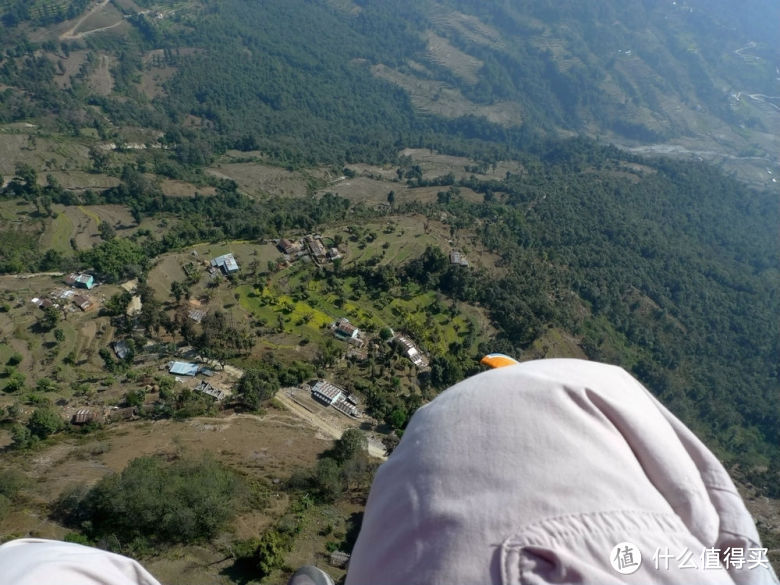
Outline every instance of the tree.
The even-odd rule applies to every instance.
[[[103,309],[106,314],[110,316],[120,316],[126,314],[127,308],[132,299],[132,295],[127,291],[123,291],[112,295],[105,303]]]
[[[237,385],[237,391],[242,400],[247,407],[253,410],[258,409],[263,401],[271,399],[280,387],[279,379],[276,374],[265,369],[248,369]]]
[[[36,384],[36,390],[42,392],[52,392],[57,391],[59,387],[57,383],[52,380],[48,378],[44,377],[39,379]]]
[[[382,439],[382,443],[385,448],[385,455],[390,456],[399,443],[401,439],[394,433],[389,435],[385,435]]]
[[[89,157],[92,163],[93,171],[99,173],[104,172],[108,167],[111,161],[111,156],[108,151],[95,147],[89,149]]]
[[[17,449],[24,449],[29,447],[33,441],[33,435],[28,427],[17,423],[11,427],[12,446]]]
[[[38,194],[37,177],[37,172],[33,167],[26,163],[18,162],[15,167],[15,175],[14,180],[19,181],[24,184],[24,191],[30,196],[34,196]]]
[[[61,311],[56,307],[54,305],[43,308],[43,316],[39,319],[38,323],[41,328],[46,331],[49,331],[55,327],[59,321],[61,316]]]
[[[104,241],[108,241],[113,240],[116,236],[116,231],[113,226],[106,221],[101,221],[98,227],[98,229],[100,236]]]
[[[145,399],[146,394],[143,389],[138,389],[129,391],[125,395],[125,402],[128,406],[135,407],[139,407],[143,406]]]
[[[29,420],[27,426],[33,436],[43,439],[63,429],[65,424],[57,411],[51,407],[43,407],[35,410]]]
[[[201,460],[181,459],[169,465],[155,457],[143,457],[132,460],[121,474],[107,475],[82,497],[63,506],[67,523],[86,527],[91,538],[104,538],[113,535],[125,544],[137,539],[154,543],[188,542],[212,538],[234,516],[237,506],[234,498],[240,494],[241,482],[236,475],[212,459],[205,457]]]
[[[276,529],[272,529],[264,533],[256,550],[257,568],[261,576],[266,576],[275,570],[284,566],[284,556],[287,552],[289,548],[288,539]]]
[[[334,449],[334,455],[337,462],[343,463],[361,454],[367,453],[368,446],[368,442],[365,436],[359,429],[352,428],[347,430],[342,434],[341,438],[337,440]]]
[[[315,479],[318,489],[320,497],[327,502],[332,502],[341,494],[343,487],[340,468],[338,462],[331,458],[326,458],[319,460],[315,472]]]

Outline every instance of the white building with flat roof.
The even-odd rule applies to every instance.
[[[312,389],[312,396],[322,402],[329,406],[345,395],[344,390],[327,381],[321,380],[316,383]]]

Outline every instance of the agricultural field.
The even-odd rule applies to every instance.
[[[478,161],[464,157],[443,154],[429,149],[409,148],[400,151],[399,156],[409,157],[414,164],[419,164],[423,172],[423,178],[427,180],[452,173],[458,179],[464,179],[473,174],[482,179],[504,179],[507,172],[515,174],[523,172],[523,165],[516,161],[499,161],[490,165],[486,165],[477,172],[467,169],[467,167],[479,166]]]
[[[457,249],[465,254],[470,264],[497,274],[502,271],[495,265],[500,260],[498,256],[485,250],[475,233],[471,229],[455,230],[451,226],[440,221],[432,220],[419,214],[401,216],[388,216],[385,221],[372,221],[360,226],[349,226],[345,229],[357,229],[357,237],[344,237],[345,241],[344,246],[347,251],[345,263],[366,261],[377,256],[380,264],[397,265],[421,255],[428,246],[438,247],[446,253]]]
[[[207,243],[190,246],[184,251],[165,255],[159,258],[149,273],[147,281],[149,285],[155,292],[156,298],[161,301],[170,298],[171,283],[175,281],[184,281],[187,277],[183,267],[192,265],[193,274],[197,276],[199,283],[193,287],[191,297],[196,299],[206,291],[207,277],[206,270],[211,259],[227,253],[232,253],[241,268],[239,275],[244,277],[257,271],[257,266],[265,270],[269,261],[277,261],[281,255],[273,244],[261,244],[249,242],[233,242],[226,243]]]
[[[191,197],[197,194],[203,196],[213,196],[216,192],[215,187],[197,185],[184,181],[168,179],[163,179],[161,183],[162,192],[167,196],[174,197]]]
[[[312,169],[296,171],[289,170],[282,167],[265,164],[250,153],[235,153],[231,151],[224,157],[224,161],[220,162],[206,169],[206,173],[221,178],[231,179],[237,183],[241,191],[252,196],[258,196],[270,194],[288,197],[302,197],[326,185],[328,180],[332,180],[328,171],[321,169]],[[242,160],[255,158],[249,162],[230,162],[237,159]]]
[[[42,249],[54,249],[67,254],[71,253],[75,250],[84,250],[89,249],[102,241],[99,229],[101,223],[105,222],[113,228],[119,236],[125,237],[131,234],[139,228],[135,222],[127,207],[119,205],[92,205],[66,206],[54,205],[55,217],[46,220],[44,230],[41,236],[40,242]],[[147,225],[151,225],[151,220],[146,220]]]

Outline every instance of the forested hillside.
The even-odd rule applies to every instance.
[[[473,149],[483,140],[498,148],[526,145],[528,136],[580,133],[635,145],[674,144],[680,151],[717,160],[757,182],[767,182],[764,166],[772,167],[772,132],[778,121],[776,95],[777,38],[765,24],[780,19],[776,3],[755,0],[737,14],[727,4],[629,2],[601,2],[597,6],[547,2],[391,1],[203,1],[162,5],[124,0],[111,3],[69,31],[41,32],[29,23],[43,24],[32,3],[61,18],[84,8],[80,2],[6,3],[6,18],[22,10],[5,41],[5,57],[0,64],[2,119],[12,121],[59,111],[58,123],[72,129],[85,122],[104,128],[106,122],[157,128],[179,147],[184,162],[199,162],[228,148],[261,149],[285,164],[310,164],[315,161],[389,160],[401,144]],[[111,83],[99,85],[93,81],[99,55],[109,56]],[[87,49],[90,59],[71,72],[74,52]]]

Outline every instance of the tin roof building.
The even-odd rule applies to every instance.
[[[317,382],[311,390],[313,397],[329,406],[336,402],[341,397],[343,397],[344,391],[340,388],[326,381],[322,380]]]
[[[169,373],[176,375],[193,376],[197,375],[200,369],[199,365],[194,363],[186,362],[173,361],[168,364],[169,369]]]
[[[212,267],[219,268],[226,275],[228,275],[237,272],[239,269],[238,265],[232,253],[228,253],[213,259],[210,263]]]

